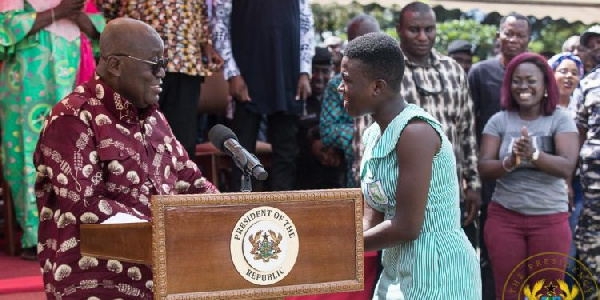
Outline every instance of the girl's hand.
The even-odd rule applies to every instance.
[[[518,158],[520,157],[524,157],[531,160],[532,156],[535,151],[530,137],[525,126],[522,129],[522,136],[517,140],[513,146],[513,153],[517,158],[517,164],[521,163]]]

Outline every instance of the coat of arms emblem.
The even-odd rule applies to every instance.
[[[277,259],[280,252],[281,254],[281,249],[279,248],[279,244],[282,239],[281,233],[276,233],[272,230],[268,230],[268,234],[262,230],[258,230],[254,235],[250,235],[248,239],[252,245],[252,248],[250,253],[254,255],[254,260],[262,260],[263,262],[267,262],[271,259]]]
[[[293,268],[299,251],[299,241],[298,234],[292,219],[279,209],[267,206],[260,206],[247,211],[238,221],[232,232],[230,246],[232,261],[238,272],[242,277],[253,284],[262,285],[270,285],[278,282],[288,275]]]
[[[533,300],[571,300],[576,298],[579,290],[575,284],[570,291],[568,284],[562,280],[558,279],[558,286],[561,291],[560,293],[556,292],[556,287],[552,282],[545,287],[547,291],[546,295],[540,295],[540,291],[543,289],[545,280],[543,279],[536,282],[531,289],[527,283],[523,291],[526,299]]]

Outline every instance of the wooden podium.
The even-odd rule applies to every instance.
[[[362,222],[363,208],[362,195],[359,189],[330,190],[159,196],[152,197],[153,223],[109,224],[91,224],[81,225],[81,255],[153,265],[154,299],[225,299],[272,298],[288,296],[362,290],[364,286]]]

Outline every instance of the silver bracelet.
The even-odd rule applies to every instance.
[[[505,171],[508,172],[512,172],[514,170],[516,166],[514,166],[511,168],[507,168],[505,164],[506,160],[507,162],[508,156],[507,156],[503,159],[502,164],[502,166]]]

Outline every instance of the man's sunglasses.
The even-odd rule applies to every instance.
[[[167,70],[166,69],[169,59],[167,58],[161,58],[155,61],[151,61],[143,59],[138,58],[130,55],[120,54],[114,54],[110,56],[119,56],[126,57],[142,62],[152,65],[151,66],[152,75],[157,76],[161,69]]]

